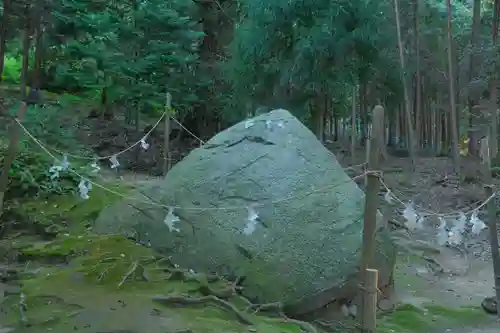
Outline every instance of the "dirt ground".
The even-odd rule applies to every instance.
[[[468,239],[465,249],[461,251],[439,246],[440,253],[432,256],[443,266],[443,274],[435,274],[426,265],[413,262],[401,263],[398,268],[402,283],[396,282],[397,297],[399,301],[417,306],[425,303],[432,302],[448,306],[479,306],[484,298],[494,296],[494,278],[489,241],[488,229],[484,229],[479,236]],[[453,167],[451,159],[444,157],[418,158],[415,173],[410,177],[406,171],[410,169],[410,162],[408,158],[391,158],[383,163],[384,181],[394,194],[405,203],[411,201],[423,209],[442,214],[470,211],[478,206],[487,198],[483,184],[480,179],[479,162],[469,157],[461,159],[461,182],[458,190],[449,180]],[[438,218],[434,216],[427,218],[427,230],[414,233],[415,238],[427,241],[435,236],[435,224]],[[498,332],[498,324],[491,327],[457,330],[448,329],[442,332],[459,333],[489,333]],[[340,156],[343,167],[362,163],[364,154],[359,152],[360,160],[352,161],[349,156]],[[403,221],[401,214],[403,208],[401,204],[393,208],[393,219]],[[480,209],[479,217],[486,223],[485,209]],[[498,186],[500,179],[494,178],[493,185]],[[387,205],[382,198],[381,205]]]

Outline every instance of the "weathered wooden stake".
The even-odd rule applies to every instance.
[[[370,280],[370,276],[371,272],[367,269],[373,267],[374,256],[376,249],[375,235],[377,222],[378,194],[380,186],[379,175],[371,173],[367,175],[367,179],[364,214],[363,237],[362,251],[361,268],[360,272],[363,276],[363,284]],[[368,159],[367,171],[377,171],[379,167],[380,149],[380,144],[382,141],[378,139],[383,137],[384,129],[384,110],[382,106],[375,106],[373,111],[372,134],[371,132],[370,149]],[[373,310],[364,306],[370,303],[369,296],[364,291],[369,286],[363,285],[361,315],[361,328],[362,332],[370,332],[371,323],[366,323],[367,327],[365,327],[364,317],[374,316],[367,313]]]
[[[489,228],[490,242],[494,272],[494,278],[498,317],[500,318],[500,263],[499,242],[497,234],[496,213],[496,207],[495,200],[493,199],[487,203],[487,223]],[[484,137],[480,143],[480,154],[482,165],[483,182],[485,185],[486,198],[490,198],[494,192],[492,187],[491,158],[491,154],[489,142],[489,137]]]
[[[378,271],[374,269],[366,269],[364,273],[364,278],[363,305],[363,309],[361,323],[361,331],[364,333],[376,333],[376,318],[378,282]]]
[[[3,213],[3,207],[5,194],[8,186],[9,174],[12,164],[15,159],[17,151],[17,147],[20,140],[21,128],[17,123],[13,122],[11,125],[10,134],[10,141],[7,152],[4,157],[3,164],[3,168],[2,172],[0,176],[0,218]],[[28,106],[26,102],[22,101],[16,116],[16,117],[20,122],[23,118],[25,113]]]
[[[367,180],[364,215],[363,238],[362,261],[361,271],[363,272],[373,264],[373,257],[375,250],[375,239],[376,219],[378,204],[378,195],[380,184],[379,175],[371,173],[367,175]],[[379,167],[380,149],[380,140],[376,140],[383,135],[383,128],[384,110],[382,106],[375,106],[373,113],[373,117],[372,134],[370,142],[370,149],[367,164],[367,169],[370,171],[377,171]]]
[[[164,130],[165,134],[164,135],[164,152],[163,174],[166,175],[168,171],[169,171],[171,167],[170,148],[170,118],[171,102],[172,98],[171,94],[167,91],[166,98],[165,109],[166,115],[165,113]]]

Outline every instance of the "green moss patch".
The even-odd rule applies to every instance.
[[[122,198],[102,189],[98,187],[94,187],[91,192],[88,200],[81,199],[78,195],[74,195],[56,196],[45,199],[35,199],[30,201],[24,202],[13,209],[13,212],[24,220],[29,221],[50,233],[56,233],[63,230],[68,230],[76,233],[80,233],[87,229],[97,217],[103,208],[116,202]],[[130,188],[121,184],[114,184],[106,183],[102,185],[111,190],[123,194],[129,192]]]
[[[84,264],[79,261],[111,261],[112,258],[124,258],[128,260],[138,260],[144,257],[153,257],[153,251],[147,248],[139,246],[119,235],[113,236],[75,235],[65,234],[52,241],[44,242],[37,242],[20,249],[21,254],[35,260],[40,258],[55,257],[64,257],[80,264]],[[135,257],[140,255],[142,257]]]

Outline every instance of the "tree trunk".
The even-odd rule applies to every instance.
[[[408,86],[406,78],[406,67],[405,65],[403,45],[401,33],[401,28],[399,10],[399,0],[394,0],[394,7],[395,13],[397,34],[400,63],[401,75],[404,93],[405,111],[407,126],[406,126],[408,134],[408,148],[411,161],[411,169],[414,173],[416,163],[415,156],[413,127],[412,123],[410,99],[408,90]]]
[[[352,96],[352,101],[351,122],[351,160],[354,165],[355,154],[356,148],[356,118],[356,105],[357,87],[355,86],[353,87]]]
[[[324,97],[323,105],[322,122],[322,140],[320,141],[325,142],[326,140],[326,138],[332,134],[330,133],[327,133],[327,125],[329,109],[329,105],[328,94],[325,94]]]
[[[21,96],[21,100],[26,101],[27,93],[27,82],[29,67],[29,62],[30,38],[30,31],[31,23],[30,10],[29,5],[26,5],[25,10],[25,23],[23,41],[23,55],[20,82]]]
[[[395,129],[395,147],[400,147],[401,133],[401,105],[399,104],[396,110]]]
[[[498,130],[498,120],[497,111],[498,107],[497,102],[497,77],[496,66],[497,62],[495,57],[493,60],[493,66],[494,70],[490,78],[489,86],[490,94],[490,135],[491,141],[489,142],[490,148],[491,159],[495,159],[498,152],[498,140],[497,136]],[[494,10],[492,30],[492,40],[494,47],[496,47],[498,36],[498,26],[500,14],[500,0],[495,0],[494,5]]]
[[[454,61],[452,49],[453,48],[452,31],[452,11],[451,0],[447,0],[448,18],[447,16],[448,58],[448,73],[449,85],[450,107],[450,115],[451,140],[453,165],[455,176],[459,177],[460,170],[459,149],[458,129],[457,112],[455,97],[455,79],[453,67]]]
[[[421,84],[420,61],[420,49],[419,18],[419,0],[413,0],[414,12],[415,45],[416,60],[415,87],[415,111],[414,109],[415,117],[415,145],[417,149],[421,147],[422,143],[421,137],[422,121],[422,110],[421,105],[422,101],[421,97]]]
[[[330,118],[330,125],[331,123],[330,130],[330,136],[333,132],[334,134],[334,141],[339,141],[341,138],[339,126],[339,120],[338,116],[336,112],[330,112],[331,117]]]
[[[361,146],[365,146],[366,141],[368,137],[368,116],[367,118],[368,113],[366,101],[367,98],[366,93],[366,83],[362,82],[360,83],[359,94],[359,102],[360,122],[361,142]]]
[[[387,114],[388,120],[388,141],[387,145],[390,147],[395,147],[396,145],[395,139],[396,135],[396,128],[397,114],[397,110],[394,110],[391,116],[388,112]]]
[[[35,14],[37,19],[35,30],[36,35],[35,40],[35,49],[34,66],[32,80],[32,88],[37,89],[37,90],[41,88],[42,72],[43,54],[43,45],[44,23],[44,16],[43,18],[44,10],[44,6],[45,0],[38,0],[37,9]]]
[[[320,142],[324,143],[324,123],[323,125],[324,117],[324,107],[323,94],[316,97],[313,103],[311,103],[310,110],[312,118],[312,122],[314,127],[316,136]]]

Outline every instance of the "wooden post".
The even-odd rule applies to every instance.
[[[20,140],[21,130],[22,130],[18,124],[14,120],[11,125],[10,134],[10,141],[7,152],[4,157],[3,169],[0,178],[0,218],[3,213],[3,207],[5,194],[7,190],[8,184],[9,174],[12,164],[15,159],[17,151],[17,147]],[[26,102],[22,101],[16,117],[20,122],[24,116],[28,106]]]
[[[378,271],[374,269],[366,269],[364,273],[364,278],[363,305],[363,309],[360,328],[362,333],[376,333],[376,313],[377,307],[378,275]]]
[[[369,313],[372,309],[368,306],[372,301],[370,295],[364,292],[370,287],[366,283],[373,283],[373,272],[368,269],[373,267],[374,255],[376,251],[376,244],[375,237],[377,221],[378,195],[380,184],[379,175],[371,173],[367,175],[367,182],[365,198],[362,251],[361,266],[361,270],[363,285],[361,313],[361,328],[362,332],[374,332],[368,322],[365,329],[365,318],[370,318],[374,315]],[[384,130],[384,111],[383,107],[378,105],[373,109],[373,117],[371,138],[367,169],[369,171],[377,171],[379,167],[380,149],[380,144],[382,140],[377,139],[383,136]]]
[[[500,318],[500,263],[499,242],[497,234],[496,213],[496,207],[495,200],[493,199],[487,203],[487,223],[489,228],[490,242],[494,272],[494,278],[498,317]],[[492,187],[491,160],[491,155],[490,151],[489,138],[486,137],[480,140],[480,155],[482,164],[483,182],[485,185],[485,191],[487,198],[490,198],[494,192]]]
[[[367,183],[365,201],[364,217],[363,234],[362,267],[361,271],[363,272],[373,264],[373,257],[375,250],[375,241],[376,219],[378,204],[378,194],[380,186],[379,176],[374,174],[367,174]],[[382,141],[373,139],[375,140],[370,140],[370,147],[367,170],[371,171],[377,171],[379,167],[380,148],[379,143]],[[373,113],[372,138],[379,138],[383,133],[383,128],[384,110],[382,106],[375,106]]]
[[[170,122],[171,102],[172,98],[171,94],[167,91],[166,98],[165,109],[166,115],[165,113],[164,130],[165,134],[164,135],[164,156],[163,171],[164,177],[171,167],[170,146]]]

